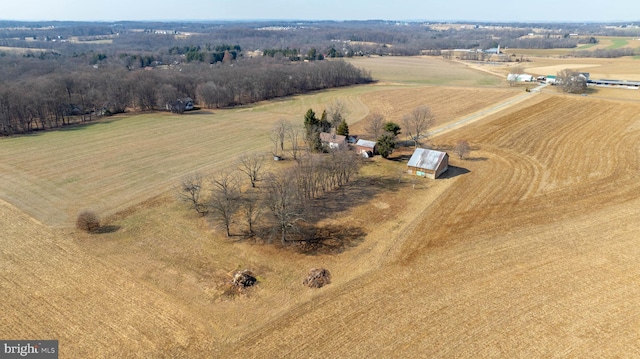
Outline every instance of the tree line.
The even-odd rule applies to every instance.
[[[111,66],[54,68],[48,73],[42,73],[36,68],[33,75],[21,74],[18,81],[6,79],[0,83],[0,135],[7,135],[25,133],[30,131],[54,128],[76,122],[90,121],[96,117],[124,112],[130,109],[144,111],[167,108],[167,104],[187,96],[204,108],[217,108],[243,105],[273,98],[298,94],[321,89],[365,83],[373,81],[368,73],[342,61],[325,61],[308,63],[266,58],[246,58],[230,63],[221,63],[214,65],[199,63],[189,63],[148,70],[130,70],[121,66]]]

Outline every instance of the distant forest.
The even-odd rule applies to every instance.
[[[442,50],[502,47],[525,48],[571,48],[594,41],[594,36],[640,36],[638,27],[621,24],[610,26],[603,24],[463,24],[411,23],[384,21],[246,22],[112,22],[22,22],[0,21],[0,136],[56,127],[129,110],[148,110],[165,109],[180,113],[186,109],[180,105],[185,98],[193,100],[197,106],[209,108],[227,107],[327,88],[373,82],[368,73],[339,59],[345,57],[374,55],[403,56],[422,54],[440,55]],[[620,49],[616,51],[580,51],[578,56],[612,57],[634,55],[634,50]]]

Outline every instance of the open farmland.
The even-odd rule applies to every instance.
[[[422,85],[439,85],[462,86],[498,86],[502,83],[501,79],[494,77],[490,77],[480,72],[469,71],[458,63],[427,56],[418,56],[414,57],[388,57],[354,58],[348,59],[347,61],[357,67],[363,67],[370,71],[373,78],[383,82]]]
[[[452,184],[434,201],[427,200],[417,217],[398,217],[398,224],[418,217],[420,221],[388,239],[399,242],[387,264],[339,288],[332,288],[323,300],[309,303],[290,316],[283,317],[265,330],[258,330],[228,352],[241,357],[259,349],[267,356],[285,353],[293,357],[311,353],[318,358],[342,352],[360,356],[374,355],[400,357],[420,356],[431,357],[500,357],[595,356],[635,356],[640,354],[637,328],[640,324],[638,279],[640,275],[638,240],[640,205],[640,185],[636,179],[640,168],[640,105],[541,95],[532,103],[508,114],[449,133],[438,141],[469,138],[478,149],[470,161],[453,161],[471,172],[452,178]],[[305,340],[311,331],[318,340]],[[246,342],[257,343],[246,348]]]
[[[373,85],[334,90],[265,103],[240,109],[192,112],[181,116],[164,113],[119,116],[90,124],[27,136],[1,139],[3,150],[0,154],[0,198],[10,202],[44,223],[53,226],[67,226],[73,223],[76,214],[82,209],[91,208],[105,215],[110,215],[172,188],[182,176],[196,170],[205,172],[230,166],[242,153],[261,151],[267,152],[270,148],[270,131],[281,118],[301,125],[304,113],[312,107],[319,115],[326,106],[338,99],[346,105],[349,122],[357,122],[371,110],[366,101],[379,102],[374,98],[369,100],[363,95],[373,92],[384,95],[386,101],[400,101],[411,107],[393,109],[394,114],[383,112],[392,119],[398,118],[420,104],[429,104],[437,115],[438,121],[445,122],[480,109],[486,104],[516,95],[514,89],[469,89],[444,87],[437,90],[415,90],[422,95],[408,102],[406,92],[396,91],[393,85]],[[446,65],[458,69],[461,77],[464,73],[480,78],[493,78],[487,74],[477,73],[458,64]],[[413,62],[413,68],[421,71],[420,62]],[[458,106],[463,98],[465,106]]]
[[[341,208],[325,220],[330,223],[358,225],[367,235],[342,253],[307,255],[258,243],[228,239],[176,202],[169,191],[183,172],[225,170],[241,151],[269,150],[268,130],[280,118],[300,121],[309,106],[318,112],[337,97],[348,104],[350,125],[362,128],[358,121],[375,109],[392,118],[420,104],[428,104],[441,122],[451,122],[525,93],[519,88],[495,88],[407,85],[392,71],[378,75],[385,83],[330,91],[233,110],[194,113],[183,116],[152,114],[125,116],[87,126],[0,140],[0,197],[14,205],[0,202],[0,227],[4,229],[0,251],[0,309],[4,314],[0,336],[60,338],[61,357],[294,357],[634,357],[640,355],[640,270],[637,234],[640,230],[640,104],[547,93],[531,94],[528,100],[432,139],[441,149],[467,138],[474,149],[468,161],[451,157],[452,169],[444,179],[433,181],[399,177],[405,163],[375,159],[367,164],[353,187],[342,189],[334,195]],[[69,228],[77,209],[95,205],[101,213],[112,214],[106,234],[86,235]],[[230,270],[252,268],[261,283],[247,295],[229,299],[221,292]],[[331,270],[334,282],[318,291],[300,285],[306,270],[320,265]],[[494,81],[490,75],[448,62],[462,73]],[[428,76],[417,60],[411,69]]]

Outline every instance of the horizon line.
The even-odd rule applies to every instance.
[[[439,20],[433,19],[342,19],[244,19],[177,19],[115,20],[70,20],[48,19],[30,20],[4,19],[0,18],[0,22],[23,22],[27,23],[40,22],[62,22],[85,23],[107,23],[138,22],[149,23],[153,22],[168,23],[178,23],[182,22],[191,23],[207,23],[224,22],[228,23],[257,22],[338,22],[371,22],[375,21],[386,22],[425,23],[474,23],[481,24],[485,23],[498,24],[622,24],[632,24],[636,23],[640,24],[640,20],[558,20],[554,21],[550,20],[514,20],[510,21],[502,20],[484,20],[462,19],[443,19]]]

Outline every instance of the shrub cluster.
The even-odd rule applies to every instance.
[[[95,212],[88,210],[84,210],[78,214],[76,222],[76,228],[83,231],[88,232],[93,232],[97,231],[100,227],[100,221],[98,216]]]

